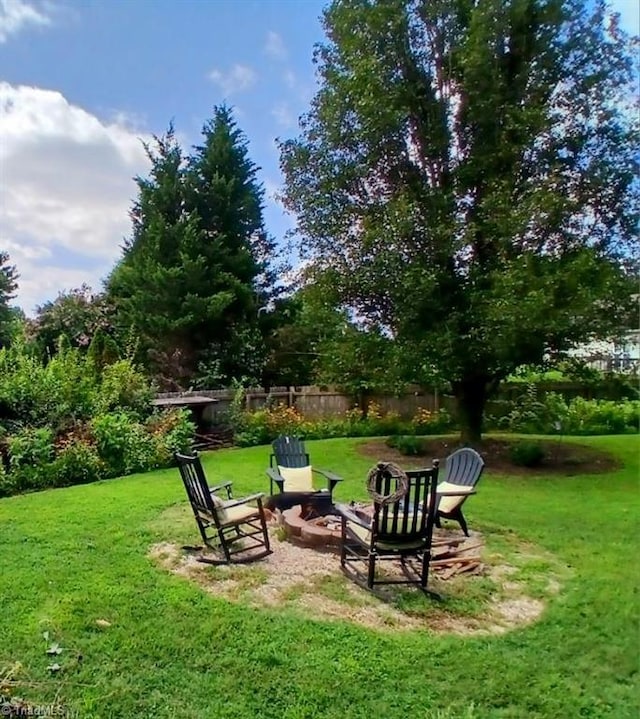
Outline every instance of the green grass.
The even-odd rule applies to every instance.
[[[287,608],[260,609],[212,596],[193,583],[162,569],[147,556],[150,545],[163,541],[197,543],[199,538],[185,508],[184,493],[176,469],[0,500],[0,561],[2,584],[0,623],[0,676],[17,663],[16,676],[24,682],[18,693],[36,703],[58,701],[84,719],[258,717],[284,719],[321,717],[453,719],[579,717],[637,717],[640,711],[637,688],[638,654],[638,437],[581,437],[580,442],[617,454],[626,467],[607,475],[508,477],[486,474],[466,513],[471,526],[483,530],[492,553],[530,544],[569,568],[567,577],[538,622],[499,636],[463,637],[422,631],[376,631],[344,621],[324,622],[306,618]],[[204,457],[210,480],[233,479],[236,496],[269,487],[264,473],[268,452],[261,447],[242,450],[226,450]],[[364,479],[371,462],[356,452],[357,439],[308,442],[315,461],[345,476],[337,499],[365,498]],[[548,565],[543,555],[536,566],[524,561],[517,575],[535,594]],[[51,675],[43,632],[64,649],[56,658],[63,670]],[[328,580],[317,585],[318,594],[338,598],[341,587]],[[259,585],[262,575],[258,567],[246,573],[245,586]]]

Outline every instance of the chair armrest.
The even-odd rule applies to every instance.
[[[335,484],[337,482],[342,481],[342,477],[341,477],[327,470],[312,468],[312,471],[320,474],[330,481]]]
[[[436,491],[436,495],[441,497],[452,496],[469,496],[477,494],[477,490],[470,490],[472,491],[458,492],[452,491],[448,491],[442,492]]]
[[[259,492],[248,496],[225,503],[224,508],[226,509],[237,506],[241,505],[246,504],[252,501],[261,500],[265,496],[263,492]]]
[[[337,504],[335,507],[335,512],[345,520],[355,523],[367,529],[371,529],[371,520],[367,521],[355,513],[348,505],[342,504]]]
[[[227,489],[232,486],[232,481],[226,481],[224,482],[214,486],[210,486],[209,489],[210,493],[212,494],[221,489]]]
[[[274,483],[275,483],[280,493],[284,493],[284,479],[279,473],[277,467],[271,467],[266,470],[266,472],[270,480],[270,494],[273,495],[274,493]]]

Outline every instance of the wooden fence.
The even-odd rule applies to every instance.
[[[355,406],[353,399],[334,388],[322,388],[314,386],[302,387],[273,387],[267,391],[262,388],[250,388],[246,390],[243,404],[244,408],[252,411],[279,404],[294,408],[306,417],[312,419],[334,417],[342,415]],[[453,408],[453,398],[440,396],[437,392],[428,392],[415,388],[400,396],[372,396],[368,401],[377,403],[383,413],[394,412],[407,419],[412,418],[421,407],[433,412],[443,406],[450,410]],[[202,416],[205,421],[216,424],[222,421],[232,405],[236,390],[228,389],[220,390],[203,390],[181,393],[164,393],[157,395],[157,400],[174,400],[172,404],[183,398],[185,405],[190,405],[189,398],[195,399],[207,397],[213,400],[211,404],[203,408]]]
[[[245,391],[244,408],[252,411],[279,404],[294,408],[306,417],[313,419],[341,416],[356,405],[352,398],[332,387],[303,386],[299,387],[274,387],[267,390],[260,388],[250,388]],[[435,412],[442,407],[454,415],[456,407],[455,398],[413,386],[400,396],[374,395],[368,401],[377,403],[383,413],[395,412],[404,419],[411,419],[420,408]],[[185,406],[195,404],[201,405],[201,419],[207,424],[218,424],[223,423],[232,403],[237,390],[231,389],[201,390],[192,392],[159,394],[155,403],[160,404],[159,400],[167,400],[164,404],[175,404],[182,397]],[[545,382],[537,385],[538,393],[558,392],[568,399],[579,396],[589,399],[596,397],[610,399],[620,399],[619,388],[602,385],[599,391],[592,385],[575,382]],[[527,389],[527,385],[523,383],[503,383],[497,396],[488,403],[487,412],[499,416],[509,411]],[[207,397],[213,401],[209,404],[203,403],[200,399]]]

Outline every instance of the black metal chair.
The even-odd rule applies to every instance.
[[[434,460],[433,467],[429,469],[411,470],[404,473],[394,465],[379,463],[370,474],[369,489],[374,499],[373,516],[369,517],[355,511],[347,505],[337,505],[336,510],[342,519],[341,567],[347,576],[371,589],[378,584],[414,584],[426,589],[431,558],[431,546],[438,499],[436,493],[438,473],[438,461]],[[376,579],[376,568],[378,561],[385,560],[400,561],[406,579],[388,578]],[[357,563],[363,563],[366,568],[366,574],[356,569]],[[419,564],[417,571],[409,562],[410,558]],[[398,476],[402,485],[398,488]]]
[[[306,451],[303,441],[296,437],[280,435],[272,444],[273,451],[270,457],[270,467],[266,470],[270,480],[270,493],[274,495],[274,484],[279,493],[294,493],[302,495],[315,493],[313,478],[314,473],[322,476],[327,481],[327,489],[321,491],[328,492],[331,502],[335,486],[342,478],[329,471],[315,468],[311,466],[309,455]]]
[[[213,487],[209,487],[198,455],[189,456],[176,453],[175,458],[204,544],[221,555],[220,559],[200,557],[200,561],[214,564],[245,563],[261,559],[271,553],[267,526],[262,501],[263,493],[257,493],[234,501],[232,494],[232,483],[228,481]],[[215,493],[224,492],[226,496],[224,499]],[[258,504],[254,507],[247,503],[254,501]]]
[[[447,457],[445,461],[444,478],[437,488],[439,499],[436,517],[436,526],[440,527],[442,518],[458,521],[465,535],[469,536],[467,524],[462,511],[462,506],[468,497],[477,493],[475,487],[481,476],[484,468],[484,462],[481,456],[471,448],[460,448]]]

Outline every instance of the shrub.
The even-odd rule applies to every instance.
[[[114,477],[153,468],[158,466],[156,444],[151,434],[146,431],[144,427],[127,413],[122,412],[100,415],[92,420],[92,427],[95,434],[99,457],[105,462],[106,477]]]
[[[134,366],[130,360],[120,360],[105,367],[95,401],[94,410],[96,414],[103,414],[116,411],[126,411],[140,417],[146,416],[150,410],[150,404],[155,391],[152,385],[142,373]]]
[[[0,497],[8,496],[12,494],[16,491],[12,477],[8,474],[5,468],[4,462],[0,460]]]
[[[188,452],[192,449],[194,435],[196,427],[191,418],[190,412],[185,409],[177,409],[155,414],[147,420],[146,426],[155,443],[155,466],[169,466],[173,461],[174,452]]]
[[[68,440],[61,446],[55,459],[51,466],[51,474],[56,486],[66,486],[97,481],[105,476],[105,464],[99,456],[96,448],[83,439],[70,440]]]
[[[424,451],[424,442],[418,436],[402,435],[387,439],[387,445],[397,449],[402,454],[406,456],[416,456],[422,454]]]
[[[36,429],[28,428],[22,430],[8,438],[9,463],[10,467],[11,481],[15,490],[20,491],[45,488],[53,485],[53,475],[51,471],[51,466],[54,456],[53,432],[48,428],[42,428]]]
[[[618,434],[638,431],[638,423],[640,415],[640,401],[587,400],[581,397],[575,398],[568,403],[558,394],[551,392],[539,397],[535,388],[531,385],[510,413],[499,420],[498,424],[500,428],[515,432],[528,433],[578,435],[599,434]]]
[[[429,435],[442,433],[454,427],[453,419],[450,414],[446,409],[442,408],[436,411],[431,411],[424,408],[419,408],[411,421],[414,428],[414,433],[418,435]]]
[[[529,385],[524,393],[518,400],[513,410],[499,421],[499,426],[512,432],[531,433],[557,433],[565,423],[568,407],[561,395],[551,392],[539,397],[537,389],[534,385]]]
[[[545,451],[539,443],[522,441],[511,446],[509,451],[511,460],[517,466],[531,467],[536,467],[541,465],[545,458]]]
[[[566,434],[620,434],[631,431],[637,431],[640,401],[617,402],[604,400],[586,400],[580,397],[575,399],[570,403],[564,425]]]

